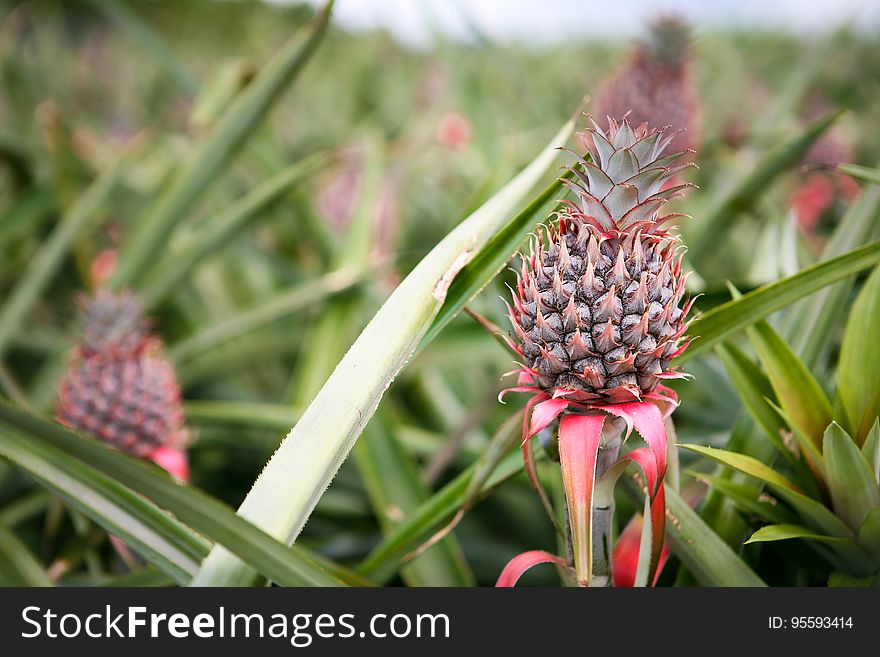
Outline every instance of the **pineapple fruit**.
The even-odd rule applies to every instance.
[[[186,439],[181,394],[172,363],[162,354],[162,340],[150,332],[137,301],[130,292],[116,293],[101,289],[94,296],[80,300],[86,325],[59,388],[55,418],[64,425],[94,436],[138,457],[153,460],[179,478],[186,479],[186,461],[183,449]]]
[[[689,164],[681,163],[687,152],[661,155],[674,137],[663,130],[649,131],[646,125],[633,129],[626,118],[619,123],[611,119],[605,132],[595,122],[583,139],[591,148],[592,163],[581,160],[572,168],[577,180],[568,182],[580,203],[570,203],[558,214],[558,220],[533,239],[530,254],[522,260],[510,316],[517,339],[515,346],[524,359],[524,374],[539,390],[574,401],[614,403],[639,400],[656,389],[662,379],[682,376],[671,369],[669,361],[685,349],[686,315],[692,302],[685,300],[685,277],[681,270],[681,252],[677,238],[666,230],[669,221],[681,215],[659,216],[662,207],[689,184],[669,187],[665,184]]]
[[[701,125],[699,100],[691,69],[691,42],[690,27],[683,19],[672,16],[663,16],[650,23],[648,37],[633,50],[627,60],[604,82],[597,95],[597,114],[601,117],[627,117],[632,125],[646,123],[649,127],[658,129],[668,126],[679,132],[672,138],[671,147],[675,151],[698,148]]]

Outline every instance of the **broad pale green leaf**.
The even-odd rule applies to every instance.
[[[754,458],[720,449],[696,445],[680,445],[683,447],[729,466],[758,479],[771,487],[777,495],[791,505],[807,524],[814,527],[819,531],[830,535],[853,538],[853,531],[829,509],[819,502],[805,495],[795,486],[783,476]]]
[[[831,423],[824,434],[823,453],[825,458],[828,486],[835,512],[855,530],[861,526],[870,510],[880,506],[880,486],[876,483],[870,465],[853,440],[837,423]]]
[[[450,285],[462,268],[476,256],[522,202],[555,160],[557,146],[565,142],[574,127],[570,120],[537,158],[497,194],[445,237],[405,278],[365,328],[268,463],[239,509],[239,514],[279,540],[290,543],[298,536],[314,507],[377,407],[384,393],[420,343],[443,305]],[[209,585],[247,584],[256,581],[253,570],[224,549],[216,548],[206,560],[196,582]]]
[[[696,319],[691,325],[689,334],[698,338],[675,362],[682,363],[713,348],[721,341],[800,299],[822,288],[880,263],[880,241],[876,241],[839,256],[806,268],[794,275],[753,290],[739,298],[717,306]]]
[[[858,442],[862,443],[875,419],[880,413],[880,266],[872,272],[852,306],[842,342],[837,373],[838,393],[846,414],[845,426]]]

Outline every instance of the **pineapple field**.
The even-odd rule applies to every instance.
[[[880,587],[880,35],[856,21],[809,33],[758,26],[722,27],[659,11],[632,17],[636,30],[533,45],[494,39],[474,22],[465,41],[438,36],[431,48],[405,45],[386,32],[344,30],[328,5],[209,1],[7,0],[0,2],[0,585],[35,587],[305,586]]]

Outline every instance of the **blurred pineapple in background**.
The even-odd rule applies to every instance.
[[[669,153],[690,149],[696,150],[699,145],[701,128],[700,104],[692,73],[692,38],[690,25],[682,18],[675,16],[661,16],[649,24],[648,37],[637,44],[626,60],[601,86],[597,96],[596,111],[599,116],[619,117],[628,113],[629,123],[635,127],[647,122],[649,129],[661,129],[670,125],[673,131],[680,130],[668,147]]]
[[[60,384],[55,417],[64,425],[96,437],[136,456],[153,461],[181,480],[188,480],[187,458],[184,449],[187,436],[180,389],[172,363],[164,356],[162,340],[150,331],[139,304],[131,292],[116,293],[100,289],[94,296],[81,298],[85,326],[65,375]]]

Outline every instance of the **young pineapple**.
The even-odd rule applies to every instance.
[[[153,460],[181,478],[186,478],[182,449],[186,437],[180,390],[172,364],[162,355],[162,341],[150,332],[136,300],[130,292],[116,293],[102,290],[81,302],[85,323],[82,339],[75,349],[67,372],[60,385],[56,413],[59,422],[104,440],[139,457]],[[167,466],[169,459],[178,464],[173,468]]]
[[[683,20],[672,15],[655,19],[650,25],[648,38],[634,49],[625,63],[602,85],[597,96],[597,114],[601,117],[621,117],[627,114],[632,126],[646,123],[650,128],[659,129],[669,126],[680,131],[671,141],[673,150],[697,149],[701,125],[699,101],[690,66],[691,50],[690,26]]]
[[[682,337],[687,327],[685,317],[691,303],[684,301],[685,279],[680,267],[681,252],[677,239],[663,228],[675,215],[660,216],[660,209],[687,184],[664,189],[664,184],[689,164],[678,164],[687,152],[661,155],[673,138],[662,131],[649,131],[645,124],[634,130],[626,119],[619,123],[610,119],[607,133],[594,123],[584,141],[590,145],[593,164],[580,160],[573,169],[579,181],[568,184],[580,199],[559,214],[558,221],[533,240],[529,257],[523,259],[510,316],[524,360],[526,377],[538,388],[554,396],[563,393],[566,399],[584,402],[629,402],[654,391],[662,379],[681,376],[670,370],[669,361],[686,348]]]

